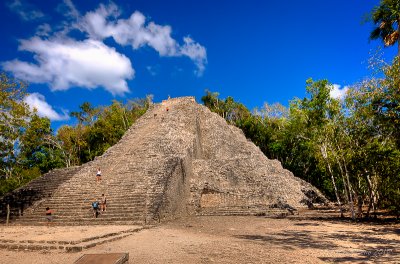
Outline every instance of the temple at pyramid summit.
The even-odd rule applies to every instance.
[[[262,215],[292,213],[299,208],[327,201],[317,189],[282,167],[279,161],[268,159],[261,150],[245,137],[241,130],[229,124],[221,117],[195,101],[194,97],[182,97],[167,100],[151,106],[147,112],[127,131],[120,141],[94,160],[78,167],[53,170],[2,199],[1,214],[1,221],[5,221],[5,204],[9,203],[11,207],[10,222],[17,224],[34,224],[42,222],[46,206],[54,210],[54,222],[61,225],[106,224],[149,224],[190,215]],[[107,197],[107,210],[97,218],[92,217],[91,203],[95,200],[100,200],[102,193]],[[99,167],[103,173],[101,183],[96,183],[95,175]]]

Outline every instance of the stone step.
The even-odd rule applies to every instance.
[[[106,211],[107,214],[111,214],[116,215],[123,214],[142,213],[147,211],[144,207],[136,207],[138,208],[122,209],[116,209],[108,208]],[[52,214],[55,215],[72,215],[70,214],[74,215],[72,216],[85,214],[87,212],[93,212],[92,208],[83,208],[85,209],[73,210],[75,209],[69,210],[57,210]],[[44,216],[44,210],[39,210],[41,211],[28,212],[24,212],[23,217],[30,217],[28,216],[39,217]]]
[[[44,203],[40,206],[23,210],[23,212],[31,212],[35,211],[44,212],[46,208],[47,207],[48,207],[54,211],[77,210],[81,210],[85,209],[92,208],[91,202],[87,202],[85,203],[70,204],[64,203]],[[129,203],[110,203],[112,202],[106,204],[109,209],[113,208],[116,210],[128,210],[136,208],[143,208],[147,206],[142,202],[140,203],[133,203],[135,202]]]
[[[38,205],[53,204],[65,206],[68,205],[91,205],[93,201],[94,202],[96,201],[100,203],[101,201],[101,197],[97,196],[93,196],[95,197],[76,197],[75,199],[70,197],[68,198],[50,198],[44,199],[39,203],[36,204]],[[130,204],[144,204],[146,200],[146,198],[152,200],[156,198],[157,198],[157,196],[153,197],[148,196],[148,197],[144,196],[142,197],[135,197],[117,198],[113,197],[111,198],[107,198],[107,203],[119,204],[121,205],[125,204],[129,205]]]
[[[100,215],[96,218],[91,214],[87,214],[86,216],[78,217],[71,216],[59,217],[54,217],[52,222],[81,222],[102,221],[129,221],[136,220],[144,218],[144,216],[143,215],[131,216],[110,216]],[[19,222],[30,222],[35,221],[47,223],[47,220],[43,217],[38,217],[33,218],[26,218],[16,219],[18,223]]]
[[[144,190],[148,189],[144,187],[142,188],[129,188],[125,189],[117,187],[109,188],[101,188],[97,189],[89,188],[84,188],[84,186],[81,186],[79,190],[69,189],[61,189],[57,190],[54,194],[61,194],[64,196],[76,195],[75,196],[83,194],[99,194],[101,195],[102,193],[116,195],[121,195],[125,193],[127,194],[138,195],[142,193],[138,193],[134,190]],[[149,194],[150,192],[154,190],[149,190]]]
[[[133,198],[141,198],[147,196],[154,196],[158,194],[159,193],[153,192],[149,192],[148,194],[144,193],[134,193],[126,191],[127,192],[106,192],[108,191],[103,192],[99,191],[101,192],[82,192],[76,193],[78,192],[70,193],[64,193],[61,195],[55,195],[49,198],[56,199],[60,199],[77,198],[85,199],[88,197],[86,196],[91,196],[96,195],[94,196],[99,196],[98,199],[104,193],[107,198],[109,199],[114,198],[118,199]]]
[[[131,219],[119,221],[114,220],[110,221],[104,219],[102,220],[97,220],[101,218],[94,219],[96,218],[93,218],[89,220],[74,220],[76,221],[65,219],[67,220],[60,221],[56,221],[52,222],[52,225],[59,226],[79,226],[86,225],[84,226],[97,225],[144,225],[146,224],[144,220],[142,219]],[[12,225],[25,226],[42,226],[47,225],[47,222],[40,220],[30,221],[26,221],[18,220],[11,223]]]
[[[257,210],[253,209],[254,210],[248,209],[240,209],[234,208],[230,209],[226,208],[216,208],[212,209],[208,208],[207,209],[203,209],[197,214],[204,216],[218,216],[216,215],[225,216],[242,216],[247,215],[272,216],[276,216],[287,215],[290,213],[286,210],[282,209],[267,209],[263,210],[261,209]]]
[[[87,205],[87,204],[91,205],[92,202],[101,200],[100,197],[88,197],[84,198],[80,197],[76,197],[76,199],[70,197],[68,198],[54,198],[48,199],[42,202],[42,204],[49,204],[70,205]],[[143,204],[145,201],[146,197],[144,196],[142,197],[128,197],[114,198],[116,197],[111,198],[107,198],[107,203],[112,204],[110,203],[119,204]],[[147,198],[151,198],[153,197],[149,197]]]
[[[90,201],[86,203],[69,204],[63,203],[46,203],[42,205],[39,207],[31,208],[23,210],[24,212],[28,212],[35,211],[44,212],[46,208],[47,207],[48,207],[54,211],[62,211],[69,210],[67,211],[78,210],[82,210],[90,208],[91,210],[92,206]],[[113,203],[111,202],[106,204],[109,209],[113,208],[116,210],[128,210],[136,208],[145,208],[146,206],[143,202],[139,203],[133,203],[135,202],[129,203]]]
[[[68,241],[64,240],[40,241],[31,240],[23,241],[14,241],[10,240],[2,241],[0,239],[0,248],[11,250],[35,251],[38,250],[57,250],[69,252],[77,252],[105,243],[121,239],[128,236],[133,234],[143,229],[143,227],[137,227],[118,232],[108,233],[102,235],[90,237],[84,239],[78,240],[72,240]]]
[[[147,184],[143,185],[134,184],[130,183],[126,183],[122,182],[123,183],[108,184],[103,182],[96,184],[95,182],[85,183],[80,182],[78,183],[72,183],[69,185],[59,187],[58,190],[69,191],[90,191],[95,192],[93,191],[109,190],[113,190],[117,191],[121,190],[129,190],[130,192],[134,192],[137,190],[142,190],[148,188]],[[75,189],[77,188],[74,186],[79,186],[79,189]],[[116,189],[112,188],[114,187],[118,189]]]
[[[37,210],[39,208],[44,209],[47,207],[51,208],[49,209],[62,208],[70,208],[72,207],[77,208],[81,208],[92,207],[92,203],[94,200],[93,201],[89,200],[82,202],[81,201],[77,202],[71,201],[72,202],[51,201],[45,201],[39,204],[38,204],[34,207],[32,207],[33,210]],[[124,202],[118,201],[111,201],[107,202],[107,205],[110,206],[122,208],[127,207],[141,206],[145,206],[145,202],[144,200],[138,201],[130,200],[132,201],[122,201]]]
[[[94,218],[93,213],[92,215],[88,215],[83,217],[75,217],[77,218],[69,217],[60,217],[56,218],[51,222],[54,223],[58,223],[63,222],[61,223],[76,222],[84,223],[86,222],[90,224],[93,221],[111,221],[109,222],[116,221],[142,221],[146,217],[145,215],[129,216],[110,217],[106,217],[103,215],[98,216],[98,218]],[[46,223],[47,225],[47,220],[44,218],[27,218],[25,219],[17,219],[16,218],[15,223],[29,223],[27,222],[36,223]]]
[[[43,197],[48,200],[50,199],[55,200],[63,200],[74,199],[79,200],[79,199],[83,200],[91,198],[89,199],[101,198],[104,193],[106,197],[108,199],[120,200],[133,199],[142,199],[145,197],[154,197],[160,194],[157,192],[153,192],[146,195],[147,194],[137,194],[125,192],[127,194],[119,193],[97,192],[95,193],[76,193],[68,195],[68,194],[59,195],[55,194],[54,196],[48,197]]]
[[[27,208],[21,211],[19,210],[12,210],[11,213],[15,214],[19,214],[20,211],[24,214],[30,214],[34,212],[41,214],[44,212],[46,207],[50,207],[54,212],[60,212],[65,211],[72,212],[92,209],[91,203],[90,201],[85,203],[75,203],[72,207],[68,207],[67,203],[55,203],[49,202],[43,203],[40,207],[32,208]],[[121,203],[111,202],[107,203],[108,210],[115,211],[124,211],[143,210],[146,206],[143,201],[138,202],[132,202],[126,203],[128,202]]]
[[[142,213],[146,211],[144,207],[141,208],[137,207],[139,208],[123,209],[115,209],[109,208],[105,211],[109,214],[115,214],[113,215],[119,214],[138,213]],[[70,214],[77,215],[83,214],[86,212],[93,212],[92,208],[83,208],[85,209],[77,210],[59,210],[54,212],[53,215],[72,215]],[[34,216],[41,216],[45,215],[43,210],[39,211],[29,212],[24,213],[23,217]]]
[[[118,210],[119,211],[115,210],[114,211],[109,209],[107,210],[103,213],[101,213],[105,215],[120,216],[131,215],[142,214],[146,211],[134,208],[136,209],[127,211],[129,210],[124,211]],[[77,217],[82,216],[93,213],[93,209],[86,209],[88,210],[76,211],[64,211],[58,212],[53,214],[53,216],[61,217],[66,216]],[[42,217],[46,216],[42,213],[36,212],[38,213],[34,213],[26,214],[25,213],[24,218],[33,218]],[[70,214],[74,213],[72,216]]]

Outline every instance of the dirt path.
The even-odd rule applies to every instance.
[[[45,252],[21,252],[0,250],[0,263],[72,263],[85,253],[129,252],[130,263],[298,263],[312,263],[335,262],[362,263],[374,262],[389,263],[400,263],[400,225],[392,225],[353,224],[335,221],[321,220],[311,220],[295,218],[275,219],[260,217],[195,217],[164,224],[158,227],[141,231],[123,239],[105,244],[77,253]],[[61,227],[56,227],[50,231],[57,235],[56,229]]]

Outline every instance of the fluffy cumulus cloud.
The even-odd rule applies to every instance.
[[[343,86],[345,87],[341,88],[341,85],[335,84],[331,85],[333,86],[330,92],[330,96],[333,98],[342,100],[346,95],[349,88],[347,87],[349,86]]]
[[[44,15],[41,11],[36,8],[31,4],[24,2],[20,0],[13,0],[15,1],[8,2],[7,5],[10,10],[19,15],[22,20],[27,21],[36,20],[44,17]]]
[[[5,70],[13,72],[16,77],[33,83],[48,83],[53,90],[66,90],[74,86],[82,87],[92,89],[98,87],[103,87],[112,94],[123,94],[129,91],[126,79],[130,79],[135,75],[129,59],[125,56],[117,52],[112,48],[99,41],[90,39],[82,41],[78,41],[70,39],[55,39],[45,40],[35,37],[28,40],[22,40],[18,49],[31,52],[35,54],[36,63],[31,63],[18,60],[9,61],[2,64]]]
[[[159,25],[151,21],[147,23],[146,18],[142,13],[136,11],[127,19],[117,19],[120,14],[118,8],[114,3],[107,6],[102,5],[94,11],[86,13],[82,19],[76,24],[79,29],[88,33],[91,38],[98,39],[103,39],[111,37],[119,44],[124,46],[129,45],[134,49],[138,49],[146,45],[151,47],[157,51],[160,56],[186,56],[192,60],[198,68],[196,72],[200,75],[203,73],[207,59],[206,49],[201,45],[188,36],[183,39],[183,44],[179,44],[172,36],[172,28],[167,25]]]
[[[43,24],[38,27],[34,37],[20,41],[19,50],[29,52],[33,54],[34,61],[22,61],[17,59],[1,63],[4,70],[11,72],[18,78],[33,83],[47,83],[52,90],[66,90],[72,87],[78,87],[90,89],[102,87],[114,95],[122,95],[129,91],[127,80],[132,79],[135,73],[129,58],[102,42],[108,38],[113,38],[118,46],[130,46],[135,50],[145,46],[149,46],[158,52],[160,56],[181,57],[188,57],[196,66],[196,74],[201,75],[204,71],[207,60],[206,48],[189,37],[184,37],[181,44],[172,37],[172,28],[167,25],[159,25],[152,21],[148,21],[144,15],[137,11],[133,13],[126,19],[119,18],[121,14],[119,7],[112,3],[108,5],[100,4],[98,8],[83,15],[78,11],[71,0],[65,0],[57,9],[65,15],[65,21],[62,22],[61,30],[54,31],[58,26]],[[78,30],[84,33],[84,40],[73,39],[70,33],[74,30]],[[14,10],[23,10],[24,5],[19,0],[15,0],[10,7]],[[31,13],[30,17],[40,17]]]
[[[31,110],[36,109],[39,116],[44,117],[48,117],[50,120],[55,121],[67,120],[69,117],[67,113],[60,114],[55,111],[52,107],[52,106],[47,103],[44,96],[42,94],[36,93],[32,93],[25,97],[24,101],[30,106]]]

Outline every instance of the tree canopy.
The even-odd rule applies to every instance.
[[[398,47],[398,56],[400,56],[400,0],[381,0],[380,5],[374,8],[372,14],[372,20],[376,26],[371,33],[370,36],[371,39],[381,39],[384,43],[385,46],[391,46],[397,43]]]

